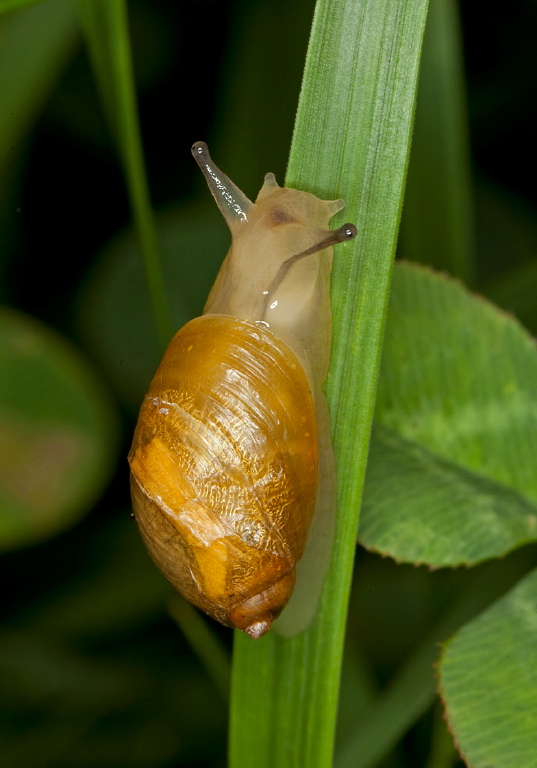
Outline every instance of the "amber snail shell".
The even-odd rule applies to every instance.
[[[310,525],[321,500],[331,493],[331,458],[325,405],[321,390],[328,363],[330,339],[329,278],[332,244],[353,238],[357,230],[350,224],[332,232],[321,228],[343,205],[342,201],[322,201],[307,193],[279,187],[271,173],[253,205],[213,163],[204,142],[193,145],[193,153],[232,232],[232,244],[202,314],[178,331],[171,341],[143,402],[129,457],[133,508],[146,548],[168,580],[188,600],[221,623],[243,630],[256,639],[267,632],[288,602],[295,586],[296,567],[303,555]],[[329,524],[318,524],[323,538],[329,538]]]

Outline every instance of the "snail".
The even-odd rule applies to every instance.
[[[241,629],[255,639],[266,633],[292,596],[299,569],[296,607],[285,612],[275,627],[285,634],[295,634],[311,621],[325,569],[322,552],[331,544],[334,477],[327,409],[322,390],[329,363],[331,332],[329,285],[333,245],[354,238],[357,230],[351,223],[329,232],[328,221],[345,206],[342,200],[324,201],[309,193],[280,187],[269,172],[254,204],[214,165],[205,142],[196,142],[191,150],[231,231],[232,243],[209,295],[202,315],[186,324],[172,339],[142,404],[130,454],[131,491],[134,514],[149,553],[168,580],[189,601],[225,625]],[[301,563],[310,527],[312,543]]]

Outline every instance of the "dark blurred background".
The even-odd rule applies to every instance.
[[[18,768],[111,766],[224,766],[228,711],[213,681],[165,608],[171,592],[145,554],[130,516],[126,457],[140,399],[159,355],[135,243],[129,230],[131,215],[117,153],[107,127],[88,57],[75,26],[68,26],[60,65],[35,100],[34,115],[10,149],[0,184],[0,294],[2,303],[41,320],[67,338],[89,365],[114,425],[110,432],[109,463],[91,499],[63,527],[6,550],[1,562],[3,621],[0,636],[0,739],[3,765]],[[199,311],[227,245],[226,230],[189,153],[193,140],[206,139],[217,162],[251,198],[269,169],[283,182],[314,4],[311,0],[245,2],[130,0],[128,5],[141,125],[148,174],[170,285],[179,285],[180,296],[171,296],[177,325]],[[466,72],[476,248],[476,286],[537,331],[536,189],[530,169],[535,137],[537,62],[535,55],[536,4],[531,0],[517,0],[493,14],[488,3],[460,3],[461,27]],[[467,572],[430,573],[358,551],[349,636],[358,645],[374,685],[384,685],[437,617],[453,592],[464,588]],[[425,766],[433,712],[426,715],[383,766]],[[222,644],[231,649],[231,633],[212,625]],[[8,23],[9,16],[0,19],[0,61]],[[343,727],[352,729],[352,712],[342,708]]]

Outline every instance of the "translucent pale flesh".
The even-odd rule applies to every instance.
[[[166,353],[143,404],[131,452],[132,490],[135,514],[148,550],[166,576],[185,597],[222,623],[245,629],[262,620],[271,624],[289,598],[295,582],[295,565],[302,555],[315,505],[317,478],[317,440],[313,399],[305,371],[287,346],[261,325],[222,316],[205,316],[192,321],[176,334]]]

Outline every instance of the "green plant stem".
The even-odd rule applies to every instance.
[[[286,641],[272,633],[255,642],[236,632],[234,654],[230,750],[232,767],[306,766],[316,768],[331,766],[332,759],[341,662],[357,526],[391,274],[406,173],[427,1],[367,0],[358,4],[355,0],[321,1],[316,6],[286,183],[326,198],[341,196],[346,200],[345,220],[356,222],[359,234],[354,244],[336,254],[333,277],[334,330],[332,359],[327,388],[338,467],[339,516],[330,571],[326,579],[316,620],[307,631]]]
[[[165,289],[154,220],[146,176],[137,110],[128,28],[127,10],[125,0],[76,0],[106,112],[119,150],[140,245],[155,322],[161,346],[165,348],[173,332],[169,306]]]
[[[229,655],[217,638],[215,633],[208,625],[207,621],[194,607],[178,596],[173,598],[168,605],[168,611],[183,633],[208,673],[223,700],[227,705],[229,699],[231,668]]]
[[[431,749],[426,768],[452,768],[459,759],[458,754],[454,746],[453,739],[447,729],[443,709],[439,703],[435,709]]]
[[[417,650],[405,664],[387,690],[378,696],[360,718],[353,738],[348,740],[337,752],[336,768],[371,768],[394,747],[397,742],[429,707],[434,699],[436,686],[433,667],[439,652],[439,643],[458,627],[469,614],[467,606],[473,604],[473,598],[459,605],[444,618],[440,622],[423,641]]]

